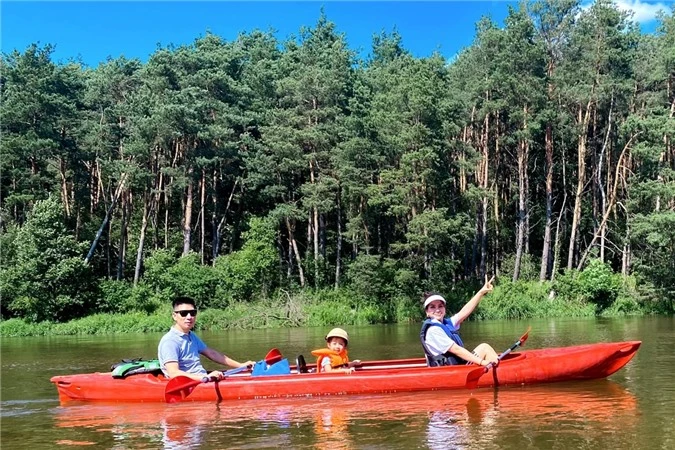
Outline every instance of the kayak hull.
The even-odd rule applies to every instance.
[[[311,396],[373,394],[401,392],[447,390],[544,383],[605,378],[624,367],[633,357],[641,345],[640,340],[626,342],[602,343],[514,352],[502,360],[499,366],[489,371],[479,378],[477,382],[467,383],[470,374],[475,374],[479,368],[475,365],[463,366],[427,367],[423,358],[395,360],[367,361],[352,374],[330,372],[326,373],[297,373],[294,369],[290,375],[252,376],[248,373],[234,375],[218,382],[203,383],[196,386],[184,401],[213,401]],[[58,391],[60,401],[141,402],[165,402],[165,389],[168,381],[165,377],[148,374],[140,374],[121,379],[112,377],[110,373],[97,373],[56,376],[51,378]]]

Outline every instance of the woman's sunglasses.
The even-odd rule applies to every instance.
[[[188,310],[174,311],[174,313],[180,314],[181,317],[185,317],[189,314],[193,317],[195,317],[197,314],[197,310],[193,310],[195,309],[191,310]]]

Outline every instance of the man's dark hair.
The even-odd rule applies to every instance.
[[[181,296],[177,297],[173,300],[172,305],[174,309],[179,305],[183,304],[187,304],[192,305],[196,310],[196,305],[195,300],[189,297],[184,296]]]

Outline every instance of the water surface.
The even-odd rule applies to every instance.
[[[0,344],[1,366],[1,397],[0,444],[12,449],[61,448],[231,449],[285,448],[366,449],[566,449],[571,448],[674,449],[675,443],[670,430],[675,429],[675,357],[672,352],[675,318],[641,318],[468,322],[462,328],[463,339],[470,347],[484,340],[504,351],[532,324],[532,331],[525,348],[539,348],[608,341],[640,340],[644,341],[634,360],[608,379],[469,391],[447,391],[363,396],[258,400],[216,403],[140,404],[115,404],[59,403],[57,393],[49,378],[54,375],[109,370],[111,364],[125,358],[155,356],[160,334],[82,337],[4,338]],[[203,340],[238,360],[261,359],[274,346],[292,361],[298,353],[307,357],[312,349],[323,346],[323,336],[328,329],[284,329],[201,333]],[[421,356],[418,324],[350,327],[350,358],[365,360]]]

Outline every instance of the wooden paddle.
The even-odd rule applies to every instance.
[[[165,389],[165,401],[168,403],[174,403],[185,399],[194,389],[197,385],[213,381],[218,381],[205,376],[200,380],[195,380],[186,376],[178,376],[169,380]],[[275,364],[283,358],[281,353],[278,349],[274,348],[267,353],[264,359],[265,363],[269,365]],[[251,368],[250,366],[243,366],[238,368],[228,370],[221,373],[221,379],[242,372]]]
[[[477,387],[479,379],[486,373],[488,372],[490,368],[494,366],[494,363],[490,363],[484,367],[480,367],[469,372],[467,376],[466,388],[473,389]],[[518,347],[523,345],[528,338],[531,327],[528,327],[526,333],[519,338],[511,347],[501,354],[499,355],[498,360],[501,361],[504,357],[510,353]]]

